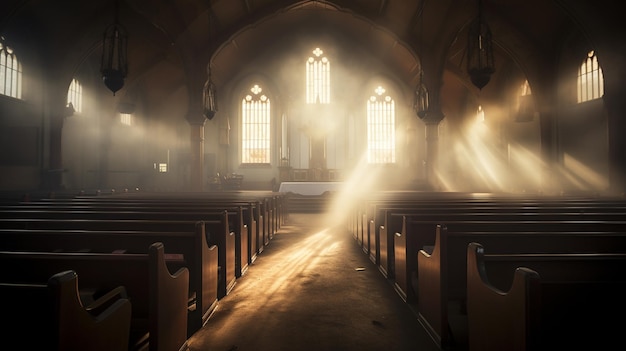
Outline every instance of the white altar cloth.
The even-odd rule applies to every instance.
[[[278,191],[286,193],[289,192],[296,194],[305,195],[320,195],[326,192],[339,191],[342,186],[343,186],[343,182],[282,182],[280,186]]]

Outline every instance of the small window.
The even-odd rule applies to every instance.
[[[518,91],[517,98],[517,109],[515,112],[514,117],[515,121],[520,122],[529,122],[534,120],[535,110],[534,103],[530,86],[527,79],[520,87]]]
[[[3,37],[0,37],[0,94],[19,99],[22,99],[22,70],[21,65],[13,51],[13,49],[6,45]]]
[[[485,121],[485,113],[481,105],[479,105],[476,114],[476,121],[480,123],[484,123]]]
[[[168,164],[166,163],[154,163],[154,169],[158,171],[160,173],[166,173],[168,170]]]
[[[132,114],[124,113],[120,113],[120,122],[124,125],[131,126],[132,124]]]
[[[73,79],[69,87],[67,95],[67,101],[68,105],[71,103],[76,113],[82,113],[82,87],[80,83],[77,79]]]
[[[602,97],[604,93],[604,87],[603,74],[594,51],[590,51],[587,56],[587,57],[581,65],[579,71],[577,83],[577,91],[578,89],[577,99],[578,103],[597,99]]]

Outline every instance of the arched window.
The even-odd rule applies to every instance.
[[[379,86],[374,90],[375,94],[370,97],[367,102],[367,127],[368,163],[373,164],[384,164],[395,163],[395,101],[388,95],[384,95],[386,91],[383,87]]]
[[[521,97],[528,96],[532,95],[531,90],[528,80],[525,80],[522,84],[519,89],[519,94],[517,94]]]
[[[312,51],[313,55],[308,58],[306,64],[306,104],[312,104],[317,103],[326,104],[330,103],[330,63],[327,57],[323,56],[323,52],[319,47]]]
[[[21,65],[16,56],[11,48],[5,45],[4,38],[0,37],[0,94],[6,95],[14,98],[21,99],[22,87],[22,70]]]
[[[590,51],[587,56],[587,57],[580,66],[577,83],[577,99],[578,103],[600,98],[604,93],[604,87],[603,74],[594,51]]]
[[[480,123],[484,123],[485,121],[485,113],[482,107],[482,105],[479,105],[476,112],[476,122]]]
[[[525,80],[520,87],[518,91],[517,98],[517,110],[515,116],[515,121],[520,122],[526,122],[534,120],[535,110],[531,89],[527,79]]]
[[[75,112],[80,114],[82,111],[82,86],[77,79],[73,79],[69,87],[67,95],[67,104],[72,104]]]
[[[242,134],[241,157],[243,164],[270,164],[270,153],[271,139],[270,130],[271,120],[271,105],[270,100],[265,94],[261,94],[263,89],[258,85],[254,85],[242,100]]]

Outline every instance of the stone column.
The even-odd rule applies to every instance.
[[[538,170],[541,174],[541,186],[543,190],[548,192],[563,191],[561,183],[560,175],[556,168],[558,165],[562,166],[564,161],[562,151],[559,146],[560,142],[558,133],[559,129],[559,117],[555,114],[554,110],[545,99],[540,99],[540,105],[538,109],[540,121],[540,140],[541,144],[540,155],[543,165],[542,169]]]
[[[426,182],[432,190],[439,190],[440,186],[436,173],[438,165],[439,154],[438,150],[439,134],[439,123],[443,120],[444,116],[440,109],[436,109],[430,108],[423,119],[425,126],[425,149],[425,160],[424,162]]]
[[[624,118],[626,115],[626,100],[624,97],[626,93],[626,88],[618,91],[607,91],[604,96],[605,105],[607,110],[608,124],[609,154],[609,190],[616,195],[624,194],[626,190],[626,139],[623,134],[626,129],[626,121]]]
[[[190,190],[195,191],[203,191],[205,181],[204,176],[204,126],[207,119],[201,114],[197,117],[188,116],[187,120],[190,126],[190,146],[191,150],[190,165]]]
[[[44,176],[43,183],[43,187],[47,190],[60,190],[64,188],[63,181],[63,177],[62,142],[63,127],[65,118],[73,115],[74,111],[73,107],[69,106],[68,107],[58,108],[50,118],[49,160],[49,165]]]
[[[626,67],[623,62],[626,62],[626,47],[622,45],[623,41],[620,35],[616,36],[611,35],[604,44],[611,49],[602,52],[599,56],[600,64],[603,70],[605,86],[603,99],[608,121],[609,173],[609,191],[615,195],[624,195],[626,191],[626,139],[623,134],[626,129]],[[614,45],[618,43],[621,45]]]

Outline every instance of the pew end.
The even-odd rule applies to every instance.
[[[115,288],[87,304],[81,298],[78,287],[78,274],[74,271],[68,270],[52,275],[46,283],[14,283],[4,282],[0,283],[0,292],[2,296],[2,308],[4,320],[2,331],[2,344],[9,349],[32,348],[46,350],[73,351],[86,350],[105,351],[128,350],[131,315],[131,303],[126,295],[124,287]]]
[[[446,303],[447,299],[445,283],[447,278],[442,276],[440,269],[441,252],[440,251],[439,235],[437,235],[435,244],[433,248],[423,248],[419,250],[417,255],[418,269],[416,277],[417,281],[417,300],[418,318],[436,344],[443,349],[447,349],[451,342],[449,337],[448,328],[448,316]],[[437,226],[437,234],[441,229]]]
[[[182,351],[187,349],[188,316],[186,312],[188,307],[189,287],[189,269],[185,267],[180,268],[171,274],[166,263],[163,243],[157,242],[150,245],[149,252],[151,264],[150,275],[151,294],[154,294],[156,298],[150,298],[150,311],[160,318],[150,318],[150,346],[150,350],[177,350]]]
[[[487,275],[484,259],[484,248],[479,243],[469,243],[467,251],[467,303],[469,350],[499,350],[522,351],[531,349],[532,341],[536,337],[533,333],[537,332],[538,313],[530,308],[540,303],[540,294],[539,275],[536,271],[523,267],[517,268],[514,272],[513,283],[508,291],[504,291],[490,284]]]
[[[621,253],[537,254],[485,254],[479,244],[472,243],[468,247],[467,269],[468,289],[467,301],[470,350],[502,350],[611,349],[622,342],[621,337],[625,324],[622,319],[626,311],[626,279],[623,274],[626,264],[626,255]],[[502,279],[506,275],[514,279]]]

